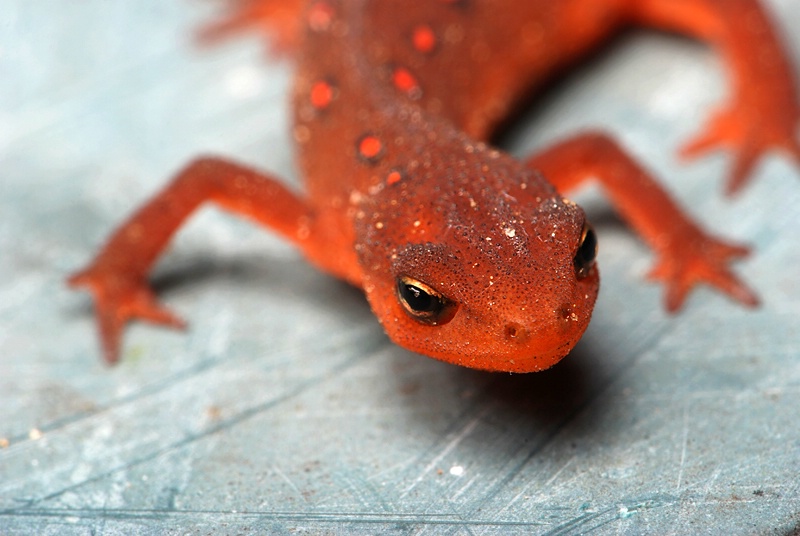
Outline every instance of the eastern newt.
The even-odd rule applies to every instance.
[[[363,289],[376,316],[391,339],[407,349],[458,365],[486,370],[522,372],[545,370],[568,354],[587,328],[598,292],[597,239],[582,209],[561,194],[588,178],[598,179],[615,208],[657,255],[651,277],[664,282],[666,309],[677,310],[694,284],[710,284],[747,306],[756,306],[757,296],[729,269],[729,262],[748,253],[747,248],[711,236],[681,210],[644,167],[606,133],[585,131],[520,161],[486,143],[526,96],[627,25],[639,24],[681,32],[707,40],[718,48],[731,73],[734,88],[729,102],[682,152],[689,156],[724,145],[733,151],[735,160],[727,191],[737,191],[746,183],[754,163],[766,150],[781,149],[800,160],[800,146],[794,136],[800,110],[789,62],[762,6],[755,0],[434,0],[410,3],[404,0],[236,0],[231,16],[210,29],[212,36],[262,24],[297,61],[293,92],[294,132],[305,191],[291,192],[274,176],[224,159],[205,156],[194,161],[116,230],[92,263],[68,281],[93,292],[105,360],[117,362],[124,325],[133,318],[179,327],[183,321],[158,304],[147,283],[148,270],[185,218],[207,200],[252,220],[291,241],[317,267]]]

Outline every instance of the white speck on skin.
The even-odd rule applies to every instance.
[[[463,475],[465,471],[463,467],[459,465],[455,465],[450,468],[449,472],[451,475],[459,477]]]

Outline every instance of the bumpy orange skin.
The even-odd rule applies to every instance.
[[[290,240],[317,266],[362,288],[388,335],[401,346],[451,363],[486,370],[524,372],[546,369],[568,353],[587,328],[598,291],[598,269],[577,270],[574,261],[585,225],[584,212],[561,194],[590,177],[599,181],[622,216],[653,249],[658,259],[651,276],[665,282],[667,309],[677,310],[694,284],[711,284],[746,305],[756,305],[756,295],[729,270],[728,263],[748,250],[710,236],[685,214],[644,168],[602,132],[584,132],[520,161],[485,144],[527,95],[626,25],[643,24],[686,32],[715,44],[730,67],[734,88],[730,103],[684,152],[689,155],[724,144],[733,150],[736,161],[728,189],[735,192],[745,183],[754,162],[767,150],[781,149],[800,159],[795,130],[800,117],[794,80],[776,34],[757,0],[444,0],[409,3],[402,0],[232,0],[232,15],[207,29],[207,39],[250,26],[267,29],[279,50],[291,52],[298,67],[293,91],[294,131],[305,192],[291,193],[276,178],[220,158],[201,158],[187,166],[166,188],[132,216],[111,237],[91,265],[71,278],[71,284],[88,287],[95,295],[104,354],[109,363],[118,360],[122,329],[132,317],[177,326],[181,320],[159,306],[146,285],[147,272],[180,224],[199,204],[209,201],[251,219]],[[419,280],[452,303],[454,314],[435,326],[411,317],[398,297],[398,280],[405,276]]]

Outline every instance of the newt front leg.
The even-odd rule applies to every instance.
[[[93,293],[100,336],[105,360],[110,364],[118,361],[122,333],[127,322],[135,318],[180,328],[185,324],[176,315],[159,305],[147,282],[148,271],[180,225],[197,207],[207,201],[211,201],[228,210],[247,217],[274,231],[302,247],[308,237],[307,229],[312,216],[308,205],[275,180],[243,166],[217,158],[201,158],[190,164],[163,190],[142,207],[117,229],[90,265],[68,279],[72,287],[84,287]]]
[[[756,295],[728,269],[727,263],[733,259],[748,255],[748,248],[718,239],[707,234],[683,212],[653,178],[609,137],[601,133],[587,133],[559,143],[531,157],[526,163],[539,171],[562,192],[573,188],[586,179],[597,178],[609,196],[614,207],[658,255],[656,265],[650,273],[651,278],[663,280],[666,286],[665,305],[670,312],[681,307],[689,291],[698,283],[705,283],[716,287],[747,306],[755,306],[758,302]]]

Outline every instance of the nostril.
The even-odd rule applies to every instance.
[[[573,309],[572,305],[568,304],[563,304],[558,310],[560,314],[560,316],[564,319],[568,319],[572,317],[573,313]]]
[[[506,339],[520,341],[525,338],[526,332],[524,328],[520,324],[516,323],[508,323],[505,328],[504,331]]]

